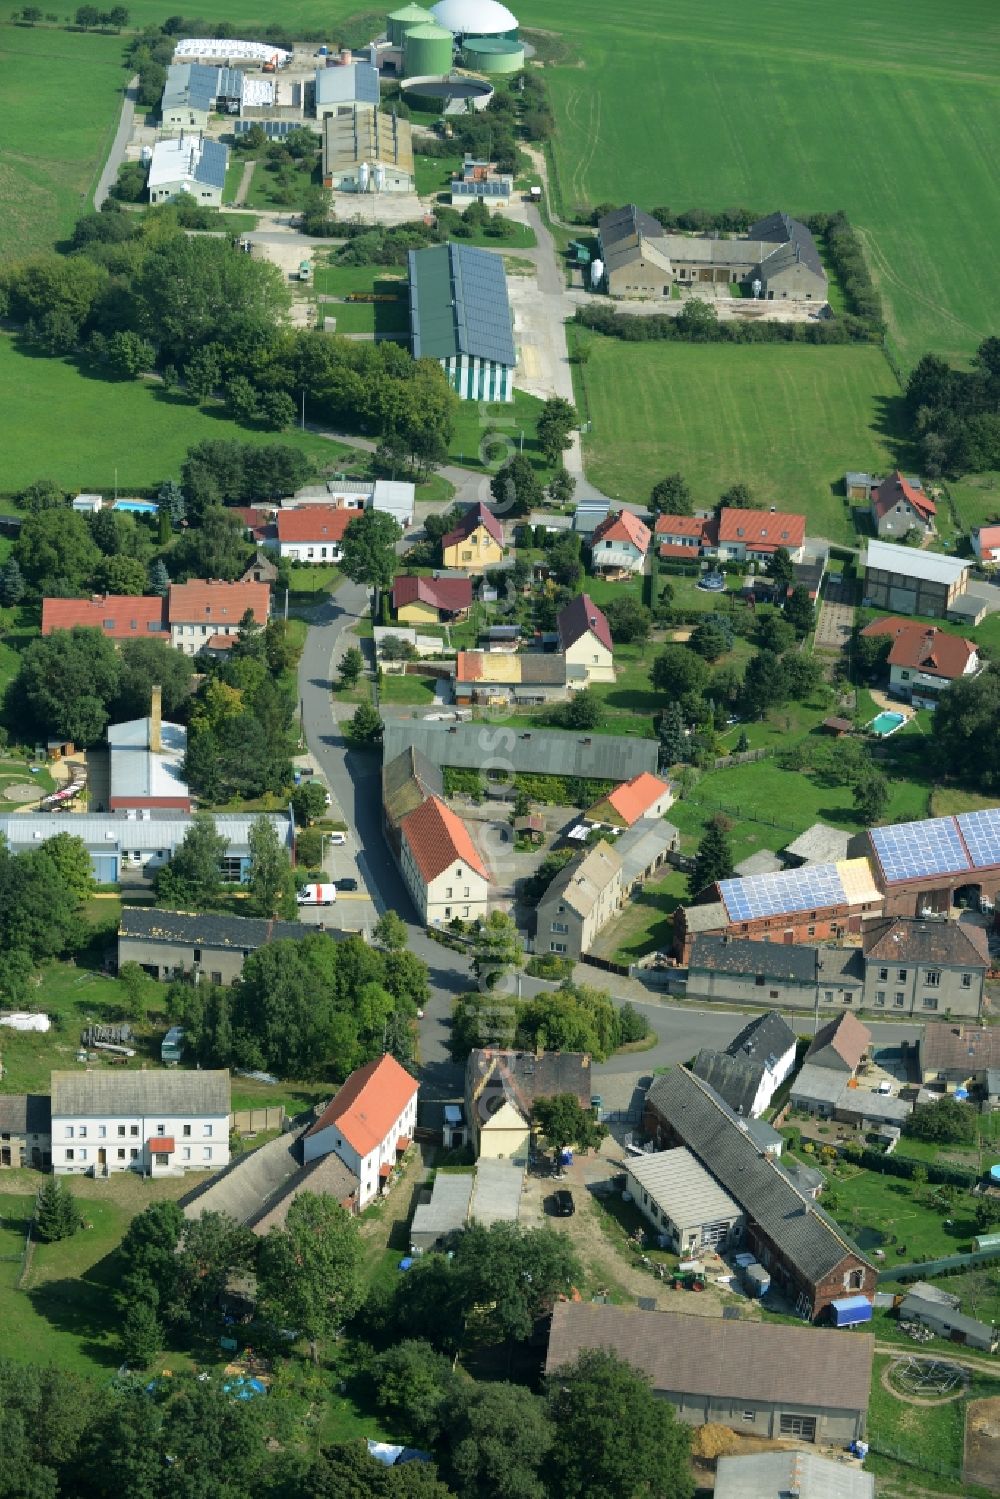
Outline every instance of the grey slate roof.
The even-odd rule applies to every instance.
[[[301,1151],[293,1134],[284,1134],[251,1151],[236,1155],[227,1167],[180,1199],[180,1204],[187,1219],[196,1221],[204,1212],[224,1212],[245,1225],[301,1168]]]
[[[842,830],[830,827],[818,821],[785,847],[784,854],[807,864],[837,862],[847,858],[850,834]]]
[[[980,1338],[989,1333],[991,1327],[982,1321],[944,1306],[938,1302],[925,1299],[911,1292],[904,1297],[899,1309],[900,1318],[925,1321],[934,1326],[941,1327],[944,1323],[951,1329]]]
[[[777,872],[784,867],[779,859],[769,850],[761,849],[750,855],[734,866],[734,874],[740,877]]]
[[[652,216],[638,209],[636,205],[628,204],[607,214],[600,219],[597,226],[602,248],[606,253],[622,242],[635,242],[640,235],[656,238],[663,236],[663,226]]]
[[[49,1095],[23,1094],[0,1094],[0,1133],[22,1136],[28,1134],[49,1134],[51,1129],[51,1114],[50,1099]]]
[[[696,1056],[692,1068],[695,1074],[709,1084],[734,1112],[745,1118],[750,1117],[756,1096],[764,1075],[764,1064],[739,1056],[735,1056],[708,1048],[701,1048]]]
[[[649,1104],[762,1229],[808,1282],[817,1283],[849,1255],[868,1265],[869,1261],[827,1214],[793,1187],[770,1158],[761,1155],[734,1115],[703,1081],[683,1067],[676,1067],[655,1080],[646,1098]]]
[[[462,355],[488,360],[512,368],[516,365],[512,318],[502,257],[492,252],[451,242],[408,252],[408,265],[412,351],[415,358],[427,357],[440,360]]]
[[[802,1451],[773,1451],[740,1456],[723,1456],[718,1459],[714,1492],[715,1499],[785,1499],[794,1494],[799,1499],[875,1499],[875,1476],[837,1460]]]
[[[431,795],[443,797],[443,777],[440,767],[413,745],[391,759],[386,758],[382,774],[382,792],[385,814],[390,823],[396,825],[407,814],[423,803]]]
[[[160,1113],[170,1116],[211,1116],[228,1115],[230,1111],[230,1076],[228,1070],[194,1070],[175,1069],[164,1071],[76,1072],[54,1071],[51,1075],[52,1118],[141,1115]]]
[[[124,907],[120,915],[119,936],[152,942],[178,942],[219,949],[255,950],[274,940],[299,940],[317,929],[296,922],[213,914],[199,914],[171,911],[147,907]]]
[[[790,1095],[793,1101],[800,1099],[805,1101],[833,1106],[839,1102],[847,1086],[848,1076],[845,1072],[807,1062],[803,1065],[792,1084]]]
[[[614,847],[622,863],[622,878],[624,887],[629,888],[647,872],[668,851],[679,847],[680,836],[677,827],[663,819],[643,818],[625,831],[616,839]]]
[[[547,1051],[540,1054],[493,1048],[472,1050],[467,1062],[467,1095],[476,1095],[478,1082],[498,1074],[506,1084],[525,1116],[529,1118],[535,1098],[572,1093],[585,1108],[590,1106],[591,1090],[591,1059],[587,1053]]]
[[[825,272],[812,233],[804,223],[793,219],[785,213],[776,211],[750,226],[746,233],[747,239],[773,242],[776,246],[789,245],[797,252],[797,256],[818,275],[825,277]],[[769,269],[774,269],[774,261],[772,256],[767,264]]]
[[[753,1060],[768,1063],[769,1059],[776,1061],[795,1045],[795,1034],[779,1012],[772,1010],[751,1020],[727,1046],[726,1051],[732,1057],[743,1056]]]
[[[691,975],[698,971],[723,973],[743,977],[762,975],[767,979],[809,985],[816,981],[816,949],[807,945],[791,945],[735,938],[730,938],[704,933],[696,936],[692,945],[689,969]],[[687,909],[688,930],[692,930],[691,917],[702,908],[695,906]]]
[[[546,1368],[549,1375],[590,1347],[608,1349],[650,1378],[654,1390],[820,1408],[864,1412],[869,1402],[874,1338],[869,1334],[839,1334],[833,1329],[789,1326],[585,1303],[557,1302],[552,1317]]]
[[[452,724],[414,719],[395,719],[386,721],[383,738],[384,761],[386,765],[412,745],[435,765],[486,772],[492,769],[624,782],[643,771],[657,772],[657,746],[653,740],[598,734],[587,736],[575,732],[504,729],[485,723]]]

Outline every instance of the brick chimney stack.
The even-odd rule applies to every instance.
[[[151,706],[149,740],[149,748],[152,753],[161,753],[162,703],[162,689],[160,685],[154,685],[151,690]]]

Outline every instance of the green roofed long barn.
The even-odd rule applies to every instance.
[[[450,243],[408,253],[411,347],[414,358],[433,358],[441,364],[450,383],[462,399],[513,402],[513,374],[516,361],[511,311],[502,259],[498,254]]]

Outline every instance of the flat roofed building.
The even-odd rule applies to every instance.
[[[864,605],[902,614],[944,618],[955,600],[967,590],[970,561],[920,549],[873,540],[868,543],[864,567]]]
[[[409,193],[415,190],[414,165],[410,121],[364,106],[350,105],[347,113],[331,113],[325,117],[323,127],[322,170],[324,186],[335,192],[360,193]]]
[[[552,1316],[545,1372],[550,1379],[585,1351],[599,1348],[624,1360],[649,1380],[654,1392],[674,1405],[680,1419],[689,1424],[720,1423],[748,1435],[842,1445],[863,1437],[870,1394],[874,1338],[856,1331],[846,1337],[831,1329],[808,1328],[581,1303],[556,1302]]]
[[[440,363],[451,385],[462,399],[513,402],[513,374],[517,361],[513,335],[513,322],[502,256],[491,252],[451,242],[408,253],[411,352],[415,358],[433,358]]]
[[[174,809],[189,813],[192,809],[190,793],[183,776],[183,767],[187,744],[187,730],[183,725],[162,721],[160,688],[154,686],[152,712],[148,717],[108,726],[107,735],[109,758],[109,810],[150,808]]]
[[[569,695],[571,680],[565,656],[558,653],[529,652],[524,654],[490,651],[458,651],[453,672],[454,701],[459,704],[538,703],[563,700]],[[587,679],[579,669],[575,679],[581,687]]]
[[[799,1451],[777,1451],[737,1456],[722,1456],[717,1460],[714,1493],[714,1499],[788,1499],[794,1495],[798,1499],[875,1499],[875,1476],[836,1459]]]
[[[410,1241],[411,1253],[421,1253],[443,1247],[451,1235],[462,1230],[467,1223],[475,1179],[472,1170],[464,1174],[437,1172],[429,1197],[423,1197],[416,1207],[410,1227]]]
[[[669,1239],[671,1249],[683,1258],[696,1256],[704,1249],[720,1250],[738,1241],[742,1230],[743,1211],[685,1147],[676,1148],[626,1160],[626,1176],[629,1190],[637,1206],[658,1233]]]
[[[201,914],[126,906],[122,909],[118,932],[118,963],[135,962],[161,982],[185,975],[202,977],[214,984],[230,984],[241,976],[246,957],[273,941],[300,940],[315,933],[315,928],[295,922],[206,913]]]
[[[107,1175],[115,1171],[134,1170],[150,1176],[174,1175],[189,1171],[215,1170],[229,1163],[230,1078],[228,1070],[175,1070],[51,1073],[52,1127],[52,1167],[55,1174]]]
[[[314,89],[316,118],[322,122],[331,115],[349,114],[353,109],[376,110],[380,101],[379,70],[368,62],[353,62],[349,64],[316,69]]]
[[[27,813],[0,817],[0,834],[14,852],[40,847],[45,840],[64,833],[81,839],[87,848],[95,880],[100,884],[139,884],[149,879],[170,859],[192,825],[192,814],[146,810],[136,812],[63,814]],[[250,865],[250,834],[256,813],[216,813],[211,816],[218,833],[226,840],[226,852],[221,862],[221,873],[226,882],[243,882]],[[294,825],[289,814],[264,814],[276,829],[280,845],[291,855],[294,845]]]
[[[499,172],[491,162],[474,158],[466,154],[460,171],[452,177],[450,187],[452,206],[466,207],[471,201],[481,201],[492,207],[506,207],[514,193],[514,179],[511,174]]]
[[[505,1159],[480,1158],[476,1167],[475,1180],[470,1207],[470,1221],[485,1227],[502,1222],[514,1224],[518,1223],[525,1173],[525,1162]]]
[[[182,131],[180,137],[158,141],[153,147],[147,182],[151,205],[166,202],[187,194],[204,206],[221,207],[222,197],[228,165],[228,148],[220,142]]]

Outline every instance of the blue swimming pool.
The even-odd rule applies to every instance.
[[[886,737],[897,731],[906,721],[906,716],[900,713],[892,711],[882,711],[868,725],[869,730],[879,737]]]

